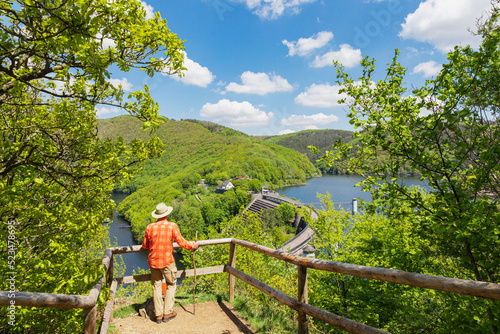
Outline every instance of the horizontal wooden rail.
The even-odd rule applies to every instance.
[[[500,284],[435,276],[420,274],[398,270],[349,264],[338,262],[299,257],[263,246],[242,240],[237,239],[233,239],[233,243],[293,264],[319,270],[333,272],[394,283],[429,289],[466,295],[476,296],[491,299],[500,300]]]
[[[373,334],[387,334],[388,332],[339,316],[319,308],[300,302],[293,298],[244,273],[229,266],[225,266],[225,271],[268,295],[269,296],[297,311],[305,313],[316,318],[332,325],[340,329],[353,333],[360,334],[364,333]]]
[[[65,308],[70,309],[75,308],[79,308],[83,309],[90,308],[94,305],[94,301],[89,296],[64,294],[39,293],[16,291],[14,296],[16,306],[46,307],[57,308]],[[0,291],[0,305],[10,305],[10,300],[14,299],[9,297],[10,293],[7,291]]]
[[[141,245],[133,245],[129,246],[124,246],[112,247],[108,249],[114,254],[121,254],[135,252],[148,251],[147,249],[143,249]],[[234,238],[222,238],[224,239],[220,239],[200,240],[198,242],[200,247],[201,246],[215,245],[224,244],[228,244],[232,242]],[[177,249],[181,248],[177,243],[173,243],[173,249]]]
[[[141,274],[143,275],[124,276],[126,277],[115,278],[118,284],[126,284],[139,282],[150,281],[151,279],[151,274]],[[219,266],[208,267],[198,268],[196,271],[197,276],[204,275],[219,273],[224,272],[224,264]],[[191,277],[194,276],[194,269],[189,269],[187,270],[181,270],[177,272],[177,278]]]

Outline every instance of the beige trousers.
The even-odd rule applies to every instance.
[[[177,277],[176,279],[177,270],[175,262],[174,262],[164,268],[150,268],[151,274],[151,281],[153,288],[153,296],[155,312],[156,317],[172,313],[174,305]],[[162,279],[165,278],[167,286],[164,302],[162,299]]]

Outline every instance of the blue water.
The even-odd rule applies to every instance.
[[[327,175],[319,178],[309,179],[306,185],[282,188],[277,190],[279,194],[290,198],[294,198],[305,204],[311,204],[316,208],[321,209],[322,205],[318,195],[324,195],[329,194],[336,207],[340,205],[343,209],[351,211],[353,199],[371,201],[371,196],[369,192],[363,192],[360,186],[354,186],[364,178],[358,176],[334,175]],[[417,185],[425,187],[426,183],[416,178],[406,178],[399,181],[408,185]]]

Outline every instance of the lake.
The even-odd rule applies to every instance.
[[[320,177],[307,180],[307,184],[302,186],[285,187],[276,191],[283,196],[296,199],[305,204],[311,204],[320,210],[322,206],[317,194],[330,194],[332,200],[336,207],[339,205],[346,210],[351,210],[352,206],[352,202],[353,198],[369,201],[371,200],[371,194],[367,192],[363,192],[361,188],[354,185],[363,180],[362,177],[355,175],[327,175]],[[417,185],[425,187],[426,183],[417,178],[404,178],[399,181],[408,185]]]

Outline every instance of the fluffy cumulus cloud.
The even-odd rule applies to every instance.
[[[211,84],[215,77],[209,69],[192,60],[188,58],[186,53],[184,53],[184,66],[188,70],[184,71],[184,77],[179,77],[176,75],[170,76],[178,81],[180,81],[187,85],[193,85],[206,88],[210,84]]]
[[[316,56],[315,60],[311,63],[311,67],[316,67],[316,68],[328,66],[333,66],[333,59],[339,62],[347,68],[351,68],[358,65],[362,59],[361,50],[359,49],[355,49],[351,46],[347,44],[342,44],[339,51],[332,51],[325,54],[321,56]]]
[[[253,11],[253,13],[264,19],[276,19],[281,16],[285,14],[297,14],[301,11],[301,7],[303,4],[312,3],[317,0],[235,0],[238,2],[246,4],[249,9]]]
[[[469,30],[475,31],[477,20],[491,9],[491,4],[490,0],[427,0],[420,3],[419,7],[414,12],[409,14],[402,25],[402,29],[399,35],[405,39],[413,39],[422,42],[428,42],[442,52],[448,52],[456,45],[460,45],[464,46],[469,44],[473,47],[477,47],[482,39],[478,36],[473,36]]]
[[[338,117],[332,114],[326,115],[322,113],[311,115],[292,115],[289,117],[280,121],[281,124],[285,126],[292,126],[304,128],[309,129],[317,129],[317,125],[326,125],[338,121],[339,119]]]
[[[143,5],[145,12],[146,10],[146,19],[148,19],[153,18],[155,14],[154,15],[154,10],[152,6],[148,4],[144,1],[141,1],[142,7]]]
[[[297,41],[291,41],[283,40],[282,43],[287,46],[289,50],[288,55],[291,56],[297,55],[301,56],[305,56],[311,53],[311,52],[324,46],[331,40],[333,39],[333,32],[323,31],[309,38],[301,38]]]
[[[274,115],[272,112],[267,113],[255,107],[250,103],[246,101],[242,102],[230,101],[226,99],[223,99],[214,104],[210,103],[206,103],[200,110],[200,116],[224,125],[238,127],[263,126],[267,126]]]
[[[117,88],[121,85],[123,90],[127,92],[131,91],[133,86],[133,84],[128,81],[127,78],[124,78],[120,79],[110,79],[108,80],[111,84],[112,85]]]
[[[289,129],[284,129],[286,130],[282,130],[278,132],[278,135],[284,135],[297,132],[297,131]]]
[[[288,92],[293,90],[293,86],[285,79],[278,75],[269,75],[265,73],[254,73],[246,70],[241,76],[242,85],[232,82],[227,85],[225,89],[226,92],[265,95],[269,93],[282,92]]]
[[[426,62],[423,62],[414,67],[412,74],[422,74],[424,78],[434,77],[438,75],[442,68],[442,65],[441,65],[434,61],[430,61]]]
[[[309,107],[326,108],[332,107],[340,105],[337,100],[342,99],[347,97],[345,93],[339,94],[340,86],[338,85],[332,85],[328,84],[313,84],[307,88],[304,92],[300,93],[295,99],[295,103],[305,106]]]
[[[116,107],[100,107],[96,109],[96,115],[99,116],[114,114],[118,114],[122,110]]]

